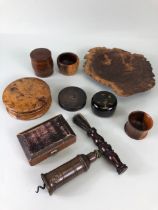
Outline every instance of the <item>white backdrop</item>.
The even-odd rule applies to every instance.
[[[93,94],[98,91],[106,89],[84,75],[82,65],[84,56],[88,49],[97,46],[118,47],[132,52],[143,53],[152,64],[156,78],[158,74],[157,70],[158,66],[158,0],[150,0],[74,0],[25,0],[0,0],[0,97],[7,84],[18,78],[26,76],[34,76],[30,61],[29,54],[32,49],[39,47],[44,47],[49,48],[52,52],[53,59],[55,64],[54,75],[44,80],[49,84],[52,91],[53,103],[49,111],[41,118],[31,121],[24,122],[13,119],[7,113],[1,99],[0,100],[0,139],[1,143],[0,150],[0,210],[36,210],[50,209],[68,210],[72,209],[79,210],[83,209],[100,210],[158,210],[158,162],[157,119],[158,121],[157,106],[158,102],[157,95],[158,90],[157,85],[150,91],[132,96],[127,98],[118,97],[118,106],[115,115],[111,118],[107,119],[103,119],[93,115],[90,108],[90,101]],[[71,118],[76,113],[70,113],[60,108],[57,102],[58,91],[69,85],[75,85],[81,87],[86,91],[88,98],[86,107],[79,112],[84,114],[94,127],[98,127],[98,130],[113,147],[129,168],[125,174],[118,176],[114,169],[101,158],[93,164],[89,171],[59,189],[50,197],[46,190],[36,194],[35,191],[37,185],[41,184],[40,173],[45,173],[56,167],[80,153],[87,153],[95,148],[83,131],[79,129],[72,123]],[[20,132],[46,120],[60,113],[62,113],[77,134],[77,141],[75,144],[52,157],[33,167],[30,167],[18,142],[16,135]],[[134,110],[143,110],[149,113],[154,119],[154,126],[147,138],[143,141],[135,141],[129,138],[124,132],[123,128],[129,113]],[[65,51],[71,51],[76,53],[80,56],[81,64],[78,72],[75,76],[67,77],[59,74],[56,65],[56,58],[58,54]]]
[[[65,1],[61,0],[26,0],[28,1],[20,0],[11,0],[13,1],[5,0],[0,0],[0,32],[9,33],[51,33],[54,35],[59,35],[60,33],[69,34],[72,36],[77,36],[78,33],[84,35],[88,33],[88,35],[95,34],[101,34],[106,36],[106,34],[111,32],[116,33],[130,33],[131,35],[147,37],[157,37],[158,33],[157,28],[157,18],[158,0],[134,0],[132,1],[126,0],[69,0]]]

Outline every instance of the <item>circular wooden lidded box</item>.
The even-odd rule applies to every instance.
[[[36,75],[40,77],[46,77],[50,76],[53,72],[53,65],[54,67],[53,61],[51,55],[51,51],[49,49],[43,48],[36,48],[38,49],[34,49],[30,54],[31,62],[32,62],[32,66],[34,70]]]
[[[97,115],[101,117],[109,117],[113,115],[116,109],[117,103],[117,99],[115,95],[110,92],[106,91],[100,91],[96,93],[95,93],[92,98],[91,103],[91,107],[93,112]]]
[[[51,99],[51,94],[49,86],[42,80],[32,77],[25,77],[27,78],[22,78],[15,81],[10,84],[5,88],[2,98],[8,112],[11,116],[13,116],[18,119],[24,120],[28,120],[35,119],[42,116],[43,115],[47,112],[51,104],[52,98]]]
[[[58,99],[59,105],[64,109],[68,111],[76,111],[81,109],[85,106],[87,97],[85,92],[81,88],[73,86],[68,86],[70,87],[67,87],[63,89],[59,92]]]

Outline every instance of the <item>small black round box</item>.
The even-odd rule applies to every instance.
[[[101,117],[109,117],[113,115],[116,109],[117,105],[117,99],[115,95],[107,91],[101,91],[97,92],[97,93],[93,95],[91,102],[92,111],[97,115]]]

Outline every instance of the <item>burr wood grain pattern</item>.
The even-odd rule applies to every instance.
[[[155,81],[154,76],[150,62],[142,55],[128,52],[117,48],[110,49],[103,47],[97,47],[89,50],[85,57],[84,72],[95,80],[100,83],[113,89],[116,94],[120,96],[129,96],[137,93],[146,91],[150,89],[155,85]]]
[[[27,78],[22,78],[15,81],[8,85],[4,90],[2,98],[8,112],[11,116],[13,116],[18,119],[24,120],[28,120],[35,119],[41,116],[46,113],[49,108],[51,104],[52,100],[50,89],[46,82],[43,81],[43,80],[32,77],[25,77]]]

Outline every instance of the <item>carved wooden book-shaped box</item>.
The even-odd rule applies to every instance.
[[[76,136],[75,134],[67,122],[62,115],[59,115],[46,121],[34,127],[23,132],[18,134],[17,136],[23,149],[28,160],[30,164],[30,165],[34,165],[38,163],[59,151],[70,145],[76,141]]]

